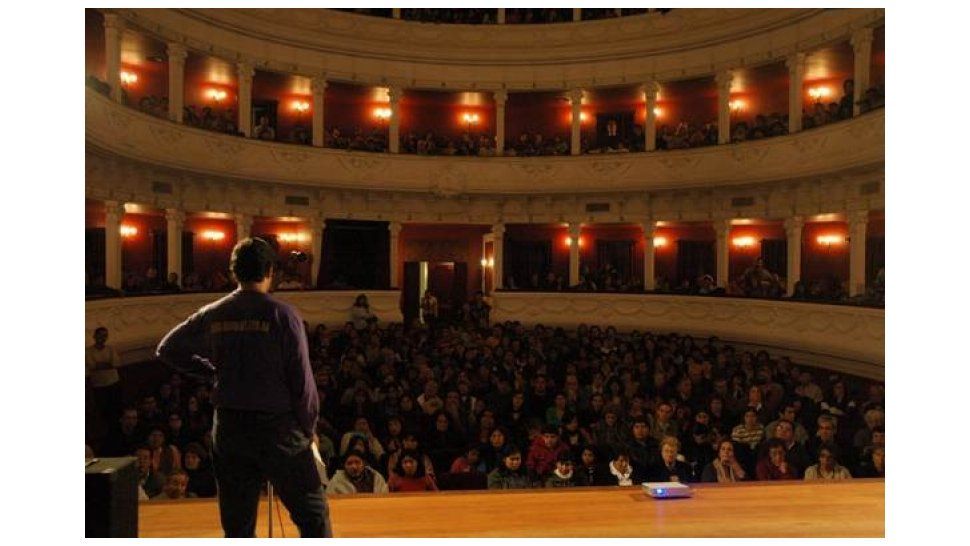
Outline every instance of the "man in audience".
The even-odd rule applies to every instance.
[[[161,492],[150,499],[152,500],[172,500],[196,497],[195,493],[188,491],[189,478],[186,472],[182,470],[176,470],[168,475]]]
[[[109,333],[108,329],[102,326],[95,329],[94,336],[94,344],[85,350],[86,371],[95,399],[96,406],[101,415],[108,421],[112,421],[119,416],[121,399],[120,377],[118,372],[121,362],[117,352],[113,347],[107,344]]]
[[[659,443],[654,436],[651,435],[651,427],[646,417],[635,418],[631,426],[629,439],[624,446],[630,455],[631,463],[636,466],[645,471],[653,467],[657,462],[659,454]]]
[[[564,453],[569,453],[569,448],[560,441],[558,427],[547,425],[542,428],[542,436],[537,437],[530,447],[527,459],[527,468],[537,481],[542,482],[556,467],[557,458]]]
[[[328,495],[335,495],[353,493],[387,493],[389,489],[385,479],[381,474],[366,464],[364,453],[358,450],[353,450],[345,456],[342,469],[336,471],[327,489]]]
[[[139,425],[138,411],[134,408],[129,407],[124,409],[116,427],[110,431],[101,449],[101,455],[109,457],[117,457],[126,456],[134,452],[137,447],[145,441],[148,433]]]

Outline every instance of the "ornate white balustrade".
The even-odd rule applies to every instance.
[[[796,362],[841,370],[859,376],[882,379],[884,371],[885,335],[885,313],[883,309],[783,301],[736,298],[665,295],[620,294],[497,292],[493,298],[492,321],[519,320],[522,324],[572,327],[582,323],[604,327],[612,325],[622,332],[637,329],[643,332],[688,334],[699,337],[716,336],[725,341],[763,347],[773,354],[790,354]]]
[[[86,344],[90,344],[95,329],[103,325],[109,329],[110,342],[119,352],[124,362],[130,362],[151,357],[153,350],[163,335],[202,306],[219,298],[219,294],[203,293],[119,298],[87,301],[85,306],[86,316]],[[275,292],[277,297],[295,306],[303,317],[312,327],[321,323],[326,324],[328,328],[341,328],[350,318],[350,310],[357,295],[362,293],[367,295],[372,311],[382,323],[403,321],[399,306],[400,291],[340,291]]]

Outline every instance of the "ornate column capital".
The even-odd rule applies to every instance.
[[[122,218],[125,212],[123,203],[118,201],[109,200],[104,202],[106,209],[106,216],[107,220],[117,222]]]
[[[870,27],[865,27],[854,30],[850,39],[850,43],[854,50],[858,50],[865,47],[870,46],[873,40],[873,29]]]
[[[784,220],[784,228],[787,234],[790,236],[803,229],[805,221],[803,216],[792,216]]]
[[[789,56],[785,60],[785,64],[791,74],[796,71],[801,72],[804,70],[806,61],[806,53],[802,52],[796,52]]]
[[[402,228],[402,224],[399,222],[395,222],[393,221],[388,223],[388,229],[391,237],[394,238],[398,237],[400,232]]]
[[[389,100],[392,105],[396,105],[400,100],[403,97],[404,91],[403,87],[397,85],[393,85],[388,87],[388,94]]]
[[[582,224],[579,222],[570,222],[567,229],[570,235],[575,241],[581,234],[582,228]]]
[[[732,219],[716,219],[712,221],[712,222],[716,235],[719,238],[725,237],[726,238],[730,231],[732,224]]]
[[[240,85],[242,84],[242,80],[249,79],[255,76],[255,71],[254,66],[252,62],[247,60],[241,60],[236,63],[237,70],[237,74],[240,80]]]
[[[506,230],[505,224],[501,223],[493,224],[491,232],[497,237],[503,236]]]
[[[503,89],[493,91],[493,99],[497,107],[504,107],[508,98],[508,92],[504,89]]]
[[[169,208],[165,210],[165,217],[167,222],[179,225],[183,225],[186,217],[185,212],[180,209]]]
[[[734,76],[733,70],[727,69],[723,69],[718,71],[715,77],[715,81],[720,92],[724,93],[728,93],[733,82]]]
[[[855,227],[864,226],[868,224],[869,218],[869,210],[854,210],[847,213],[847,217],[850,230],[851,230]]]
[[[643,85],[643,91],[646,97],[647,101],[653,100],[655,101],[660,91],[660,84],[655,80],[647,80]]]
[[[125,20],[115,13],[111,12],[103,12],[103,24],[105,29],[109,29],[121,31],[125,28]]]
[[[243,229],[243,230],[248,232],[251,228],[253,223],[253,218],[251,215],[243,213],[238,213],[234,215],[235,217],[235,221],[237,228]]]
[[[328,86],[327,80],[322,76],[314,76],[311,81],[311,93],[313,94],[324,93]]]
[[[582,99],[584,95],[584,90],[580,88],[575,88],[568,91],[568,96],[571,103],[574,108],[580,106],[582,103]]]
[[[654,235],[656,228],[656,221],[652,219],[648,219],[640,223],[641,227],[643,230],[643,237],[646,239],[652,239]]]
[[[184,63],[188,53],[188,50],[186,46],[178,42],[168,42],[166,49],[169,61]]]

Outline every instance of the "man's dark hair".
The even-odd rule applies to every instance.
[[[246,238],[236,244],[232,251],[230,263],[230,270],[238,282],[261,282],[269,273],[276,261],[276,253],[265,240],[258,238]]]

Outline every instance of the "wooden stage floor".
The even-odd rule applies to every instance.
[[[694,498],[657,501],[646,496],[640,487],[583,488],[551,490],[447,492],[332,497],[328,499],[335,537],[885,537],[885,483],[881,480],[852,480],[844,482],[781,482],[728,485],[696,484]],[[193,499],[182,501],[152,501],[139,504],[140,537],[221,537],[216,500],[212,499]],[[261,501],[257,535],[267,536],[266,498]],[[299,536],[284,507],[280,506],[286,538]],[[278,521],[274,519],[274,536],[280,536]]]

